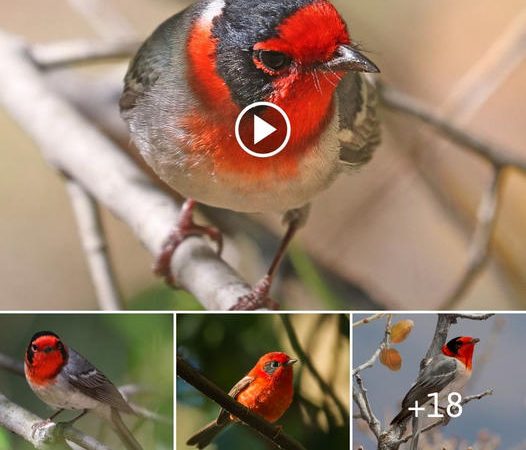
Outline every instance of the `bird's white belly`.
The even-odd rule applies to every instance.
[[[315,146],[305,151],[301,158],[295,176],[287,178],[271,173],[257,180],[233,174],[214,173],[209,165],[204,164],[189,168],[169,166],[164,159],[163,164],[158,164],[153,154],[142,154],[162,179],[183,196],[192,198],[201,203],[241,212],[283,212],[304,206],[317,194],[329,187],[341,170],[340,155],[340,143],[337,135],[339,124],[339,117],[337,110]]]
[[[46,385],[45,387],[32,383],[32,388],[37,396],[46,403],[58,409],[80,410],[87,409],[94,409],[100,404],[97,401],[66,384],[68,382],[58,377],[55,383]]]
[[[471,372],[468,372],[465,366],[457,362],[457,375],[453,381],[445,388],[439,393],[439,403],[441,406],[445,404],[447,405],[448,399],[448,395],[453,392],[456,392],[461,394],[464,387],[470,378]]]

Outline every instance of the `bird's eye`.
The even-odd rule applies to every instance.
[[[31,350],[34,352],[38,351],[38,348],[36,344],[32,344],[31,346]]]
[[[287,67],[291,64],[291,58],[285,54],[280,52],[273,51],[257,50],[254,56],[257,62],[261,63],[261,68],[272,74],[275,74],[283,69]]]
[[[280,366],[278,365],[280,365],[278,361],[271,361],[271,367],[276,368]]]

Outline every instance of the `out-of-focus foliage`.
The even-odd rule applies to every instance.
[[[184,314],[177,317],[177,333],[178,353],[184,357],[206,377],[226,392],[254,366],[260,356],[271,351],[283,351],[292,356],[296,356],[291,347],[279,316],[264,314],[242,315],[204,315]],[[295,398],[290,408],[278,422],[286,433],[300,441],[309,449],[349,449],[349,431],[332,405],[326,393],[321,390],[301,361],[295,367]],[[349,321],[346,315],[315,315],[291,315],[292,324],[303,348],[315,366],[347,408],[349,403]],[[185,382],[177,379],[177,448],[185,448],[185,442],[191,434],[217,416],[220,407]],[[215,442],[218,449],[261,449],[272,448],[265,440],[247,427],[237,424],[220,434]]]
[[[0,352],[22,361],[29,340],[36,331],[46,330],[56,332],[66,344],[74,348],[88,359],[116,385],[134,385],[142,388],[143,392],[130,398],[132,402],[169,418],[173,417],[173,320],[171,315],[151,314],[128,314],[124,315],[110,314],[58,314],[18,315],[0,315]],[[12,401],[44,418],[51,415],[53,410],[36,397],[27,385],[25,378],[0,370],[0,391]],[[158,450],[173,449],[173,427],[124,416],[125,421],[145,448]],[[120,442],[111,429],[96,416],[88,414],[77,423],[77,427],[88,434],[98,438],[112,448],[120,448]],[[4,433],[0,427],[0,449],[20,450],[34,448],[10,433]],[[63,412],[57,420],[65,420],[75,415],[70,412]]]

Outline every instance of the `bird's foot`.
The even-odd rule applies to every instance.
[[[236,304],[230,308],[231,311],[248,310],[254,310],[262,308],[266,308],[274,310],[279,309],[279,305],[268,296],[272,281],[271,276],[267,275],[258,282],[250,293],[239,298]]]
[[[51,441],[53,436],[56,429],[56,424],[50,418],[45,420],[34,423],[31,427],[31,435],[32,439],[36,441],[47,442]]]
[[[213,241],[217,243],[218,253],[220,256],[223,246],[223,240],[221,232],[216,228],[208,226],[196,225],[193,220],[193,209],[195,206],[195,201],[191,199],[187,199],[182,207],[178,222],[168,237],[163,245],[162,250],[155,262],[153,270],[156,275],[163,277],[168,285],[175,287],[176,283],[171,271],[171,260],[174,253],[177,248],[187,237],[194,236],[207,236]]]

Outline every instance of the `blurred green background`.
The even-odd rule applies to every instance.
[[[177,314],[177,352],[211,381],[226,392],[252,368],[263,354],[273,351],[283,351],[292,357],[298,357],[291,347],[280,316],[275,314],[228,315],[218,314],[201,315],[193,314]],[[301,362],[294,365],[295,394],[292,405],[277,423],[283,426],[283,430],[310,450],[323,449],[345,450],[349,449],[349,429],[330,400]],[[303,349],[322,376],[349,411],[349,321],[347,315],[295,314],[288,316]],[[220,407],[178,377],[177,382],[177,449],[189,448],[184,444],[192,434],[217,416]],[[245,449],[260,450],[273,448],[266,440],[245,426],[235,424],[222,432],[213,444],[216,449]]]
[[[169,418],[173,418],[173,319],[172,315],[148,314],[38,314],[18,314],[14,315],[0,315],[0,352],[23,362],[25,350],[33,334],[38,331],[52,331],[59,335],[65,344],[74,348],[100,370],[117,386],[134,385],[141,389],[140,393],[129,398],[133,403]],[[25,378],[0,369],[0,391],[13,402],[44,418],[50,417],[53,410],[36,397],[27,384]],[[123,419],[145,449],[173,450],[173,426],[147,421],[124,415]],[[120,442],[111,429],[93,414],[89,414],[75,423],[79,429],[100,440],[111,448],[120,448]],[[34,448],[0,426],[0,449],[20,450]],[[74,412],[63,412],[56,420],[66,420],[75,416]]]

